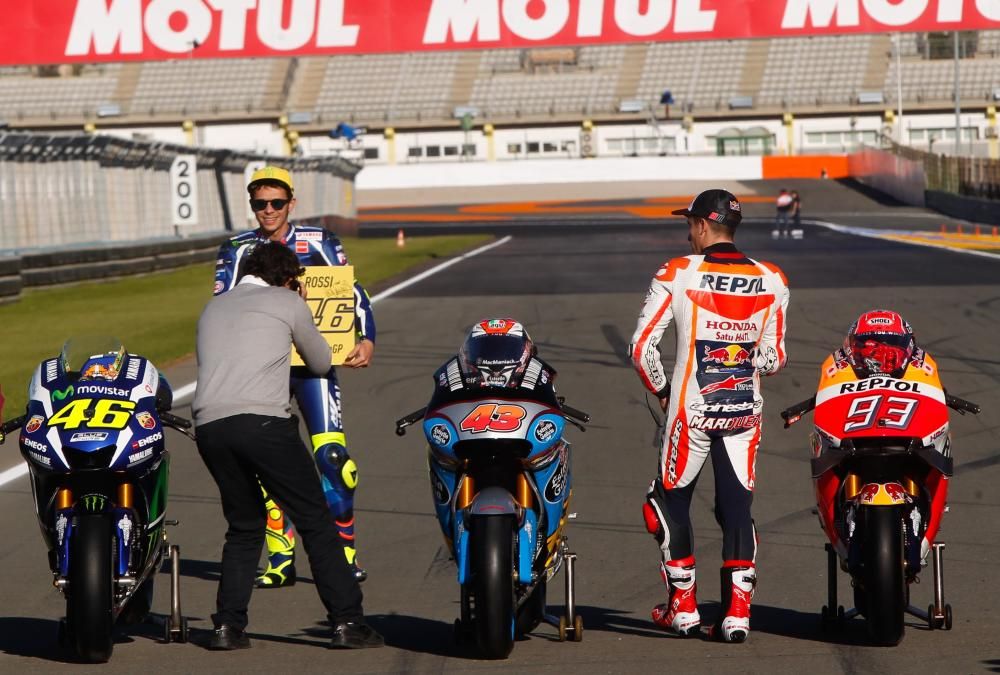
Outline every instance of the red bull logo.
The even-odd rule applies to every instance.
[[[893,482],[882,484],[876,483],[866,484],[858,494],[858,498],[861,503],[876,505],[892,505],[905,503],[906,499],[906,492],[902,485],[898,483]]]
[[[740,365],[748,361],[751,356],[750,352],[741,346],[735,344],[731,344],[727,346],[711,349],[707,344],[704,348],[704,355],[701,361],[705,363],[718,364],[730,367]]]

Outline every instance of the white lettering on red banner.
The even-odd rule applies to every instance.
[[[0,65],[173,59],[182,54],[190,58],[229,58],[466,49],[543,47],[652,41],[733,39],[850,33],[913,32],[1000,29],[1000,0],[59,0],[21,0],[8,3],[0,17],[5,49],[0,52]]]

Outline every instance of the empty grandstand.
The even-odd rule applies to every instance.
[[[651,132],[631,133],[636,145],[648,134],[648,146],[660,152],[684,152],[681,142],[657,128],[659,121],[735,121],[737,125],[708,131],[703,146],[686,151],[726,151],[719,139],[745,136],[756,127],[739,120],[781,120],[783,115],[851,117],[851,136],[823,136],[848,133],[846,128],[798,128],[800,148],[840,138],[846,143],[886,131],[881,122],[854,127],[858,116],[878,116],[902,103],[909,113],[950,111],[955,100],[951,36],[934,33],[868,34],[703,42],[671,42],[496,50],[204,60],[189,57],[159,62],[35,68],[0,68],[0,123],[15,128],[131,127],[177,125],[184,120],[200,124],[282,119],[300,135],[322,135],[341,122],[374,130],[458,130],[461,116],[500,127],[578,125],[582,122],[650,124]],[[1000,98],[1000,30],[962,33],[960,98],[965,109],[982,112]],[[951,126],[941,121],[911,126],[910,140],[933,143],[929,130]],[[739,144],[746,152],[767,152],[782,142],[776,138],[762,143]],[[567,151],[565,139],[552,141],[553,152]],[[429,153],[413,151],[402,156],[421,157]],[[671,108],[660,105],[669,91]]]

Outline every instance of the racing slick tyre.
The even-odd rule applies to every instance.
[[[104,515],[84,515],[78,517],[78,522],[71,535],[67,601],[67,623],[66,627],[70,645],[75,653],[82,661],[94,663],[107,662],[113,651],[113,592],[112,547],[114,543],[112,520]]]
[[[514,619],[513,550],[514,517],[510,515],[476,517],[470,532],[471,571],[475,603],[474,630],[477,646],[483,657],[490,659],[505,659],[513,649]]]
[[[902,521],[897,508],[872,507],[864,509],[865,525],[863,558],[864,564],[864,584],[867,626],[870,637],[877,645],[894,646],[901,640],[904,630],[904,614],[906,607],[906,588],[904,572],[903,539]]]
[[[546,593],[546,583],[543,579],[536,585],[529,596],[517,611],[515,630],[517,636],[522,636],[534,630],[542,621],[544,617]]]

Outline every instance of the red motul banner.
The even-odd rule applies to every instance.
[[[650,41],[726,39],[867,32],[980,30],[1000,28],[1000,0],[9,0],[3,10],[0,25],[3,42],[0,64],[53,64],[75,62],[286,56],[324,54],[551,46]]]

